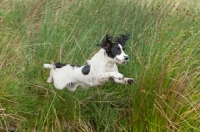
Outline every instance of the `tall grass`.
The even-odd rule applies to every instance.
[[[198,22],[200,18],[198,3],[188,3],[184,1],[172,2],[174,1],[126,1],[118,0],[86,1],[47,0],[41,1],[2,1],[0,13],[1,23],[0,38],[1,42],[0,49],[1,50],[0,57],[0,87],[0,129],[7,131],[13,129],[17,131],[87,131],[95,132],[112,131],[199,131],[200,106],[199,105],[200,95],[199,91],[200,83],[200,62],[199,29],[200,25]],[[72,63],[80,65],[85,64],[88,59],[93,56],[98,49],[95,44],[99,43],[106,33],[116,36],[121,33],[131,33],[131,37],[126,46],[126,51],[129,55],[131,59],[126,66],[119,66],[119,70],[126,76],[135,78],[137,84],[131,85],[116,84],[109,82],[102,86],[84,90],[80,88],[74,92],[56,90],[51,84],[47,84],[46,79],[50,72],[42,68],[43,63],[60,62]]]

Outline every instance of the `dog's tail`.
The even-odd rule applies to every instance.
[[[57,67],[53,64],[44,64],[44,66],[43,64],[44,68],[48,69],[55,68]]]

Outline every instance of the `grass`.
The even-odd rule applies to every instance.
[[[10,1],[2,0],[0,8],[0,63],[0,131],[8,131],[13,129],[17,131],[25,132],[30,131],[84,131],[88,132],[131,131],[137,132],[150,131],[154,132],[177,131],[185,132],[190,131],[200,131],[199,123],[200,125],[200,94],[199,90],[200,84],[200,68],[199,23],[200,15],[198,2],[189,3],[183,0],[177,2],[169,1],[131,1],[113,0],[91,1],[87,0],[83,1],[56,0],[32,1]],[[83,89],[79,88],[74,92],[56,90],[52,85],[46,83],[49,71],[42,68],[43,63],[60,62],[64,62],[76,64],[85,64],[88,59],[95,54],[98,49],[95,44],[99,43],[106,33],[114,36],[126,32],[131,33],[131,37],[126,46],[126,52],[131,59],[126,66],[119,66],[119,70],[126,76],[135,78],[137,84],[131,85],[116,84],[109,82],[102,86],[88,89]]]

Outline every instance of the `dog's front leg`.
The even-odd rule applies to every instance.
[[[134,79],[132,78],[124,78],[120,80],[116,78],[113,78],[116,83],[130,84],[134,83]]]
[[[110,78],[115,78],[119,80],[122,80],[124,77],[125,76],[117,72],[107,72],[105,73],[101,73],[97,74],[98,79],[102,79],[102,80]]]

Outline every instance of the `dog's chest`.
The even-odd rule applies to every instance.
[[[95,63],[91,64],[91,74],[88,75],[89,79],[88,77],[89,81],[88,79],[90,85],[101,85],[105,83],[107,81],[108,81],[109,78],[103,75],[109,72],[116,72],[118,71],[117,68],[116,64],[114,65],[104,63],[100,62],[97,63]]]
[[[112,65],[112,66],[108,64],[103,64],[105,65],[99,65],[97,66],[99,67],[95,68],[95,72],[97,73],[101,72],[99,73],[103,73],[115,71],[117,70],[116,66]]]
[[[118,69],[116,64],[114,63],[107,63],[106,65],[105,63],[104,71],[107,72],[114,72],[112,71],[118,72]]]

